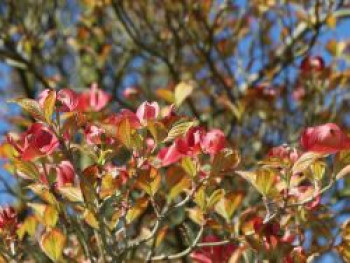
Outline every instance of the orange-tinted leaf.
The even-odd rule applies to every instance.
[[[51,90],[46,98],[44,102],[43,108],[43,112],[45,119],[47,123],[51,123],[52,117],[54,111],[56,99],[56,92],[52,90]]]
[[[127,225],[131,223],[141,215],[143,211],[147,208],[149,200],[149,198],[148,197],[145,197],[138,199],[135,204],[131,207],[127,213],[126,218]]]

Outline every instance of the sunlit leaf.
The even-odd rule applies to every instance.
[[[181,161],[181,165],[184,170],[187,174],[191,176],[192,178],[196,176],[197,172],[197,168],[196,163],[191,159],[193,158],[187,157],[183,157]]]
[[[303,172],[305,170],[311,166],[316,160],[321,158],[325,156],[325,155],[313,152],[306,152],[295,162],[292,168],[292,173],[295,174]]]
[[[185,81],[181,82],[175,87],[175,105],[178,107],[191,95],[194,89],[194,87],[193,83],[189,82],[190,81],[184,82]]]
[[[58,190],[63,197],[72,202],[82,202],[84,201],[82,193],[80,189],[76,187],[72,186],[61,186],[63,187],[59,187]]]
[[[31,162],[19,160],[15,160],[14,163],[16,170],[17,173],[22,177],[28,179],[38,179],[40,175],[39,171],[35,164]]]
[[[54,111],[56,99],[56,92],[52,90],[51,90],[46,98],[44,102],[43,108],[43,112],[45,119],[47,123],[51,123],[52,117]]]
[[[173,140],[185,134],[191,127],[195,126],[196,123],[193,121],[187,121],[183,122],[180,122],[175,124],[170,130],[167,136],[164,140],[164,142],[172,141]]]
[[[40,245],[41,243],[41,247],[44,252],[52,261],[56,262],[61,259],[63,250],[66,243],[66,237],[59,229],[55,228],[48,231],[42,235]]]
[[[21,108],[27,112],[34,118],[38,120],[45,121],[44,113],[43,113],[42,109],[37,101],[31,99],[23,98],[19,98],[21,99],[17,99],[9,101],[10,102],[17,103]]]
[[[147,207],[148,206],[149,198],[145,197],[138,199],[134,205],[129,209],[126,216],[126,220],[127,224],[129,224],[131,223],[140,216]]]

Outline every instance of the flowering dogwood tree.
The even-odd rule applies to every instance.
[[[329,240],[323,247],[313,246],[314,251],[305,251],[302,245],[311,221],[326,222],[330,215],[320,202],[322,196],[334,183],[350,172],[347,162],[350,146],[350,139],[334,122],[307,128],[300,136],[300,145],[295,148],[285,145],[272,148],[254,167],[247,169],[240,154],[219,129],[207,129],[199,124],[196,119],[178,114],[174,105],[161,106],[156,102],[143,102],[136,111],[122,110],[117,113],[111,113],[105,108],[111,97],[93,84],[90,90],[79,94],[69,89],[43,91],[36,100],[21,98],[14,100],[33,119],[33,123],[21,134],[9,133],[2,149],[8,160],[7,167],[20,183],[20,206],[3,207],[0,214],[1,261],[58,261],[99,262],[180,260],[187,257],[195,262],[239,262],[243,260],[269,260],[273,262],[307,262],[318,250],[333,248],[335,241]],[[345,236],[342,244],[336,247],[346,258],[349,245]],[[255,196],[259,201],[247,206],[247,196]],[[181,251],[176,249],[179,235],[184,238]]]
[[[262,0],[133,0],[92,0],[64,1],[0,0],[0,120],[0,162],[0,262],[187,262],[208,263],[261,262],[316,262],[324,255],[350,263],[350,225],[348,208],[350,179],[349,94],[349,42],[346,37],[350,14],[349,1],[292,0],[288,1]]]

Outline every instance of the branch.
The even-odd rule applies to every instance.
[[[307,22],[303,22],[298,25],[292,33],[290,37],[285,41],[285,45],[276,50],[274,59],[270,60],[270,62],[262,67],[262,69],[257,73],[249,75],[246,83],[242,83],[239,87],[240,90],[245,91],[246,89],[262,80],[265,76],[266,70],[274,67],[282,68],[284,64],[288,64],[290,61],[284,58],[288,55],[287,54],[291,52],[295,43],[299,40],[308,32],[316,27],[321,27],[325,24],[329,14],[321,14],[318,18],[318,23],[311,25]],[[342,9],[334,11],[333,16],[338,20],[350,17],[350,8],[345,8],[347,9]],[[317,14],[313,14],[311,17],[311,21],[315,21],[317,17]],[[305,51],[297,55],[302,56],[305,52]]]

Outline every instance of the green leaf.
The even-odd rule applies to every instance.
[[[56,99],[56,92],[52,90],[51,90],[46,98],[44,102],[43,109],[44,116],[47,123],[51,123],[52,119],[52,116],[54,111]]]
[[[40,174],[38,169],[34,163],[26,161],[16,160],[14,162],[15,169],[16,167],[16,172],[22,177],[26,179],[33,179],[35,180],[39,178]]]
[[[66,237],[59,229],[55,228],[48,231],[42,235],[40,244],[43,251],[52,261],[56,262],[61,259],[63,250],[66,243]]]
[[[9,102],[15,103],[19,105],[22,109],[29,113],[33,118],[38,120],[45,121],[45,118],[42,109],[37,101],[36,101],[32,99],[22,98],[18,98],[20,99],[10,100]]]
[[[191,95],[194,89],[194,84],[189,81],[182,81],[184,82],[180,82],[175,88],[175,94],[174,92],[175,100],[175,105],[178,107]]]

